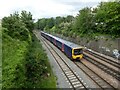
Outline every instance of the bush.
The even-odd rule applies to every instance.
[[[46,84],[50,83],[49,84],[53,83],[53,86],[48,85],[47,87],[55,87],[55,77],[54,79],[52,73],[51,68],[49,64],[48,59],[45,53],[44,54],[44,50],[43,50],[41,45],[34,35],[32,37],[31,47],[30,45],[27,55],[26,53],[26,59],[25,64],[26,72],[25,76],[26,74],[26,81],[29,81],[25,83],[25,86],[31,88],[36,87],[38,88],[45,87],[45,85],[41,86],[40,85],[43,81],[44,80],[47,78],[47,79],[52,77],[52,79],[49,80],[54,82],[52,82],[46,81]],[[52,76],[47,75],[49,74],[52,75]]]
[[[33,24],[32,26],[31,22],[32,24],[31,19],[30,20],[26,20],[26,22],[30,24],[31,25],[27,25],[25,22],[24,20],[23,22],[23,17],[24,17],[24,19],[28,18],[26,17],[22,16],[22,19],[21,17],[18,13],[14,13],[14,14],[9,15],[11,16],[5,17],[2,19],[2,27],[7,28],[7,30],[3,31],[13,38],[20,39],[22,41],[30,41],[30,32],[32,28],[33,30]],[[27,13],[24,14],[27,15]],[[30,17],[29,15],[28,17]]]

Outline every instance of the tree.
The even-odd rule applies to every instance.
[[[95,28],[94,15],[95,14],[92,14],[91,8],[87,8],[89,7],[85,8],[81,10],[80,9],[78,16],[77,16],[73,26],[73,29],[78,35],[89,34],[93,33]]]
[[[72,22],[74,19],[74,17],[70,15],[69,14],[66,18],[67,23],[68,22]]]
[[[22,11],[21,14],[21,18],[22,22],[24,22],[26,26],[27,29],[32,32],[33,28],[34,30],[34,25],[32,17],[32,14],[31,13],[26,11]]]
[[[103,2],[99,5],[98,10],[96,14],[96,20],[98,24],[97,27],[98,31],[105,34],[109,34],[119,37],[120,35],[119,31],[120,33],[120,6],[119,2]]]
[[[37,28],[43,30],[44,30],[44,29],[46,25],[46,19],[44,18],[40,19],[37,21]]]
[[[46,26],[49,28],[47,29],[51,29],[54,25],[54,19],[52,18],[48,18],[46,21]]]
[[[59,16],[55,18],[55,25],[58,29],[58,25],[63,22],[63,18]]]
[[[8,29],[3,31],[8,34],[10,36],[14,38],[16,38],[22,40],[29,40],[30,38],[29,31],[28,27],[25,22],[24,23],[22,18],[21,20],[20,14],[19,16],[18,12],[13,13],[15,14],[10,14],[10,16],[6,17],[5,16],[2,20],[2,27],[6,28]]]

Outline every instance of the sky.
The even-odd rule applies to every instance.
[[[45,18],[60,16],[64,16],[71,15],[76,16],[78,14],[79,10],[80,10],[85,7],[94,7],[98,5],[101,1],[108,1],[106,0],[0,0],[0,19],[4,17],[4,16],[8,16],[16,11],[21,12],[23,10],[30,11],[32,14],[34,19]]]

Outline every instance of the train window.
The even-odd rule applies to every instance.
[[[74,55],[78,55],[82,54],[83,50],[82,52],[82,49],[74,49]]]

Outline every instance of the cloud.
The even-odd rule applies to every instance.
[[[25,11],[29,11],[34,15],[32,16],[36,19],[46,17],[52,17],[61,16],[72,15],[76,15],[78,11],[82,8],[89,6],[90,7],[97,5],[101,0],[1,0],[0,3],[0,9],[1,15],[0,13],[0,18],[4,18],[2,17],[7,16],[12,13],[16,11],[27,10]]]

